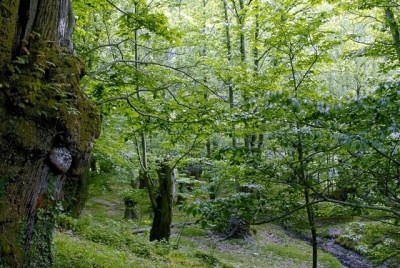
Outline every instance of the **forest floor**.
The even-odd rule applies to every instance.
[[[135,234],[136,230],[149,229],[151,222],[148,211],[141,212],[139,220],[123,221],[124,211],[124,204],[120,193],[123,187],[127,186],[116,185],[100,193],[93,193],[80,219],[74,219],[62,215],[59,220],[59,226],[55,239],[55,267],[114,267],[157,267],[222,267],[226,268],[237,267],[262,268],[266,267],[287,268],[311,267],[312,252],[306,235],[299,235],[274,224],[268,224],[257,226],[252,226],[252,236],[248,239],[224,239],[210,231],[194,224],[188,225],[179,224],[172,228],[170,243],[148,243],[148,231]],[[332,268],[347,267],[361,268],[378,267],[368,263],[365,259],[350,251],[335,244],[332,238],[326,237],[319,240],[323,250],[319,248],[318,267]],[[173,223],[182,223],[193,220],[177,210],[173,219]]]
[[[328,237],[318,237],[317,242],[320,249],[332,255],[340,261],[343,267],[350,268],[387,268],[387,265],[375,265],[371,263],[368,259],[353,251],[344,247],[336,242],[335,241],[336,236],[343,231],[339,228],[331,227],[333,228],[328,228]],[[291,237],[302,241],[306,241],[311,247],[311,237],[306,235],[301,235],[292,231],[285,229],[285,233]]]

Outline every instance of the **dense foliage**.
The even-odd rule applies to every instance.
[[[396,1],[305,1],[215,0],[191,1],[75,1],[75,13],[78,19],[74,38],[78,55],[85,59],[88,69],[82,88],[99,106],[103,114],[103,135],[95,147],[96,159],[108,162],[124,177],[134,179],[141,173],[152,182],[156,176],[157,162],[168,157],[181,172],[178,178],[182,210],[199,217],[202,224],[224,233],[233,217],[241,219],[247,224],[260,224],[278,220],[288,226],[301,222],[309,226],[314,237],[318,219],[336,216],[351,215],[365,216],[372,211],[379,211],[385,222],[397,225],[399,220],[400,157],[399,152],[400,132],[398,67],[400,55],[400,39],[397,16],[399,5]],[[184,171],[188,161],[202,166],[200,182]]]

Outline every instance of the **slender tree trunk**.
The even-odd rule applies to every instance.
[[[390,7],[386,7],[388,8],[385,8],[385,13],[386,21],[388,24],[389,25],[391,34],[392,34],[393,44],[395,48],[397,54],[397,58],[400,59],[400,34],[398,25],[393,13],[392,9]]]
[[[206,18],[207,2],[206,0],[203,0],[203,19],[204,17],[203,26],[203,33],[206,34],[207,34]],[[207,158],[211,158],[211,141],[209,137],[206,142],[206,156]],[[207,47],[208,46],[204,45],[201,50],[201,55],[202,57],[206,57],[207,55]],[[203,80],[204,84],[207,84],[208,80],[207,78],[207,74],[204,74],[204,78]],[[205,92],[204,95],[204,100],[207,101],[209,97],[207,92]]]
[[[0,43],[0,266],[11,267],[49,267],[53,265],[52,242],[55,216],[59,211],[59,203],[64,194],[63,187],[65,183],[72,184],[80,182],[82,173],[89,162],[93,142],[100,132],[100,117],[96,108],[79,89],[80,78],[84,72],[84,64],[74,56],[71,40],[71,36],[74,25],[74,18],[70,0],[33,0],[29,1],[7,0],[0,0],[0,35],[3,39]]]
[[[259,1],[255,1],[255,8],[256,12],[255,17],[254,41],[253,46],[253,64],[254,78],[258,79],[260,67],[260,55],[258,45],[259,47],[260,39],[260,5]],[[263,146],[264,140],[264,134],[260,133],[259,134],[253,133],[252,136],[252,148],[257,148],[261,150]],[[258,144],[257,141],[257,137],[258,139]]]
[[[147,146],[147,139],[146,134],[143,130],[140,134],[141,142],[141,158],[140,160],[143,171],[139,173],[139,189],[142,189],[146,187],[146,181],[148,174],[148,167]],[[135,45],[134,43],[135,61],[135,68],[136,72],[139,72],[139,63],[138,65],[139,57],[139,48],[138,44],[139,40],[139,34],[138,29],[134,29],[134,39]],[[136,95],[138,100],[142,99],[141,98],[140,94],[140,90],[138,81],[136,81]],[[138,12],[138,3],[135,2],[135,13],[137,16]]]
[[[306,207],[308,222],[310,226],[312,242],[312,266],[313,268],[317,268],[317,260],[318,256],[317,247],[317,237],[315,221],[314,214],[313,205],[309,205]],[[306,204],[309,204],[310,202],[309,189],[305,187],[304,193]]]
[[[242,68],[246,68],[246,47],[245,38],[244,27],[245,17],[244,2],[243,0],[239,0],[239,10],[236,10],[236,17],[239,28],[239,44],[240,60],[242,67]],[[250,149],[251,147],[252,135],[250,134],[246,134],[244,138],[244,142],[245,148]],[[249,102],[249,97],[246,92],[243,92],[243,98],[245,103]],[[246,129],[250,128],[247,122],[245,122],[245,129]],[[249,112],[248,108],[245,112]]]
[[[244,29],[245,15],[244,2],[243,0],[239,0],[239,4],[240,8],[237,20],[240,28],[239,34],[240,46],[240,50],[241,60],[242,64],[245,64],[246,58],[246,51],[245,38]]]
[[[227,57],[228,62],[230,63],[232,59],[232,49],[231,40],[230,27],[230,23],[228,13],[228,5],[226,0],[223,0],[224,16],[225,21],[226,37]],[[230,109],[233,110],[234,106],[234,88],[233,84],[232,79],[229,79],[228,84],[228,89],[229,101]],[[235,126],[233,122],[232,125],[232,130],[231,128],[232,134],[232,147],[236,147],[237,145],[237,140],[235,134]]]
[[[313,206],[310,203],[309,184],[308,177],[306,173],[306,162],[304,158],[303,146],[303,142],[300,133],[297,141],[297,154],[299,166],[296,172],[298,177],[301,184],[304,188],[304,197],[305,199],[307,216],[310,227],[312,239],[312,268],[317,268],[317,261],[318,257],[317,246],[317,237]],[[299,125],[296,126],[299,127]]]

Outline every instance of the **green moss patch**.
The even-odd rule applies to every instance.
[[[20,140],[20,145],[24,147],[32,143],[35,137],[34,123],[42,124],[46,122],[58,132],[62,132],[68,143],[72,144],[80,151],[85,151],[91,144],[94,138],[99,136],[100,130],[100,116],[94,104],[90,102],[80,89],[79,82],[85,66],[80,59],[57,48],[48,46],[33,36],[29,46],[30,54],[19,57],[12,64],[8,65],[8,71],[10,75],[11,84],[5,91],[10,109],[16,117],[27,118],[33,122],[25,122],[16,125],[16,133]]]

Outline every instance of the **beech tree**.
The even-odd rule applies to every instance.
[[[0,35],[3,39],[0,43],[0,227],[0,265],[8,267],[49,267],[53,264],[52,243],[55,216],[62,209],[59,202],[65,195],[73,195],[74,191],[81,183],[81,176],[88,163],[94,140],[100,134],[100,117],[96,108],[80,90],[79,83],[85,71],[83,62],[75,56],[71,38],[75,20],[70,0],[44,0],[34,1],[0,0]],[[63,187],[67,184],[70,191],[64,192]]]

